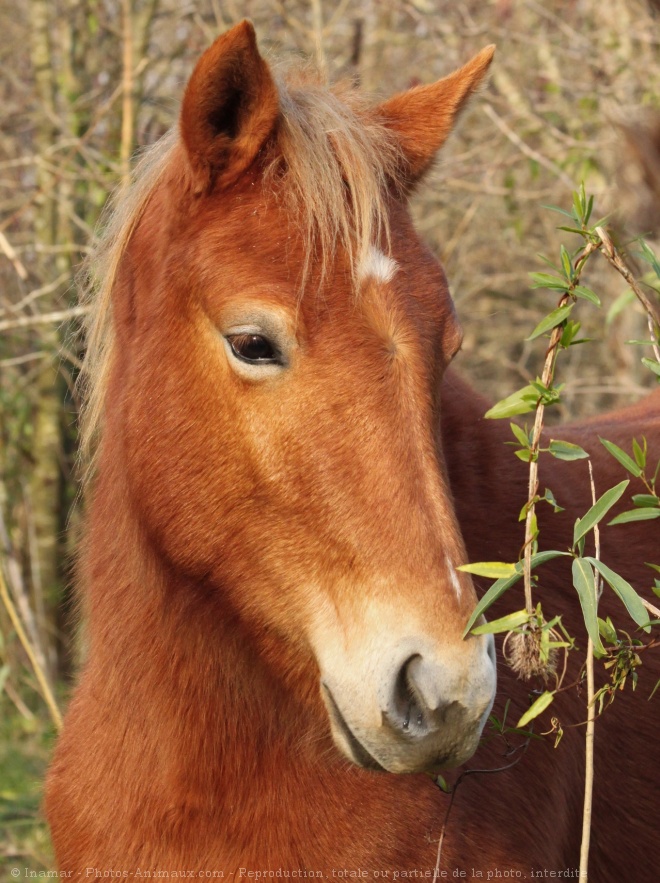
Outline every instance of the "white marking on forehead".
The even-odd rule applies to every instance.
[[[447,559],[447,564],[450,580],[455,592],[457,598],[460,599],[462,589],[457,572],[451,562]]]
[[[398,269],[397,261],[386,255],[375,246],[371,246],[360,266],[359,271],[359,277],[361,281],[370,278],[380,282],[387,283],[392,279]]]

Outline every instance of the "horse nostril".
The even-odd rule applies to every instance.
[[[408,734],[421,734],[427,729],[426,707],[424,701],[415,684],[414,673],[415,664],[422,661],[420,654],[414,654],[407,659],[400,668],[395,681],[393,701],[393,706],[390,712],[384,713],[390,725]]]

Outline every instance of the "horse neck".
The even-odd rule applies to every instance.
[[[438,816],[439,793],[425,777],[393,777],[364,772],[345,763],[332,744],[315,673],[296,695],[290,687],[300,674],[272,670],[264,641],[254,640],[239,615],[223,608],[212,590],[177,575],[158,554],[130,504],[125,481],[117,468],[102,473],[90,514],[90,530],[82,564],[89,623],[89,659],[67,723],[69,734],[86,736],[95,756],[101,757],[125,811],[114,808],[108,826],[130,826],[116,834],[118,842],[167,842],[168,858],[207,854],[225,866],[266,863],[295,866],[302,856],[311,856],[319,867],[373,861],[375,856],[394,864],[419,858],[420,845],[405,846],[411,825],[434,823]],[[132,824],[134,795],[139,795],[140,821]],[[435,845],[423,840],[422,852],[435,855]]]
[[[312,699],[308,704],[283,684],[262,648],[276,639],[261,635],[258,643],[238,614],[223,603],[222,591],[180,573],[163,558],[136,511],[120,466],[110,463],[100,474],[90,512],[90,528],[82,563],[88,626],[89,660],[84,677],[102,687],[107,701],[119,716],[141,708],[140,730],[152,727],[159,756],[171,746],[170,767],[180,767],[180,774],[194,778],[203,769],[207,781],[211,767],[224,776],[230,773],[238,780],[251,773],[282,745],[294,756],[319,737],[317,731],[321,702],[315,681],[312,689],[319,706],[318,716]],[[184,744],[186,752],[173,753]],[[231,763],[222,763],[231,753]]]

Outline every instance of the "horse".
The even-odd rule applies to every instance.
[[[201,57],[184,92],[178,127],[143,158],[130,192],[120,194],[97,255],[97,281],[87,360],[86,440],[96,447],[86,535],[78,562],[87,651],[47,778],[45,807],[60,872],[83,877],[301,877],[348,878],[577,876],[582,793],[583,731],[569,726],[559,748],[533,742],[520,762],[492,776],[467,776],[451,799],[427,774],[464,765],[478,748],[498,688],[516,714],[527,708],[529,690],[496,658],[492,636],[462,634],[478,599],[473,581],[459,566],[470,560],[517,560],[523,539],[516,518],[527,497],[524,472],[504,444],[509,430],[482,417],[488,405],[449,367],[462,339],[444,271],[413,229],[407,204],[494,57],[490,46],[444,80],[413,88],[374,106],[348,86],[325,87],[301,72],[281,73],[262,59],[251,24],[243,22],[220,37]],[[658,706],[637,700],[633,717],[625,694],[598,724],[592,867],[596,880],[650,880],[660,784],[652,757]],[[658,455],[658,393],[631,409],[566,429],[563,436],[589,447],[599,482],[615,481],[621,468],[594,440],[600,432],[619,444],[642,433]],[[542,535],[558,543],[591,502],[589,478],[560,463],[552,487],[565,512],[545,519]],[[603,543],[604,558],[635,582],[656,550],[648,526],[629,524]],[[544,578],[544,608],[562,607],[568,628],[585,635],[566,570],[553,563]],[[567,719],[584,720],[584,698],[569,690],[558,701]],[[484,740],[473,764],[504,766],[492,740]]]

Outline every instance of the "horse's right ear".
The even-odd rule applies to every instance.
[[[494,44],[485,48],[463,67],[434,84],[416,87],[393,97],[376,108],[382,120],[399,141],[406,164],[404,183],[410,188],[420,179],[432,163],[438,151],[448,136],[467,101],[483,80],[491,63],[495,49]]]
[[[180,118],[180,130],[195,179],[195,190],[200,191],[216,185],[229,186],[247,169],[274,128],[279,111],[278,91],[267,64],[258,51],[254,29],[250,21],[243,21],[215,41],[199,60],[187,85],[183,100]]]

